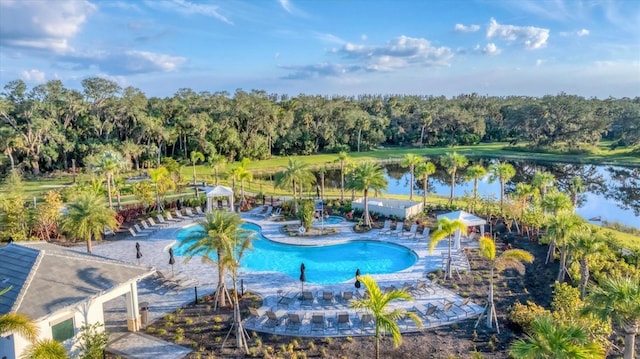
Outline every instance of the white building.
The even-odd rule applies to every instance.
[[[30,317],[36,324],[39,329],[39,339],[54,339],[63,343],[69,351],[73,350],[74,338],[84,324],[104,323],[103,303],[125,295],[127,314],[122,319],[130,331],[138,331],[140,327],[140,317],[138,305],[137,281],[154,273],[153,269],[134,266],[106,259],[43,242],[18,244],[14,243],[0,248],[0,289],[10,287],[9,291],[0,297],[0,315],[11,313],[19,313]],[[32,343],[19,335],[10,333],[0,333],[0,358],[6,359],[20,358],[25,349]]]

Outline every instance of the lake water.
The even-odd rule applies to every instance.
[[[610,222],[618,222],[628,226],[640,228],[640,168],[559,163],[537,163],[526,161],[511,161],[517,172],[516,176],[505,186],[507,195],[515,186],[517,182],[530,183],[534,174],[539,171],[545,171],[555,174],[558,188],[562,191],[568,193],[568,183],[575,176],[581,177],[587,190],[580,196],[576,212],[586,219],[599,217]],[[407,169],[396,164],[384,165],[388,182],[388,189],[385,193],[409,195],[410,176]],[[437,172],[429,178],[429,193],[448,197],[450,193],[450,177],[443,168],[437,165]],[[500,186],[499,182],[490,183],[488,175],[479,182],[479,197],[494,195],[498,200],[500,195]],[[455,196],[462,196],[466,192],[473,193],[473,181],[465,181],[459,173],[455,189]],[[417,180],[414,186],[414,200],[420,201],[422,197],[422,182]],[[332,171],[326,176],[332,186],[339,187],[339,173]],[[485,168],[492,162],[486,161],[482,163]]]

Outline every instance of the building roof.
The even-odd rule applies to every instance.
[[[439,215],[438,214],[437,219],[440,219],[445,217],[451,220],[459,219],[467,226],[473,226],[487,224],[486,220],[464,211],[456,211],[448,213]]]
[[[152,268],[140,267],[102,258],[44,242],[26,242],[21,244],[13,243],[0,248],[0,289],[11,286],[11,290],[0,297],[0,315],[12,312],[22,313],[36,320],[47,316],[61,309],[84,302],[124,283],[140,279],[153,273]]]

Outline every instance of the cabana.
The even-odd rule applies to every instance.
[[[229,211],[234,212],[234,193],[232,189],[228,187],[218,185],[213,187],[203,187],[202,190],[206,193],[207,201],[207,205],[206,212],[211,213],[214,208],[213,202],[216,198],[223,197],[227,197],[228,201],[228,207]],[[217,209],[220,207],[216,204],[215,208]]]
[[[394,216],[401,219],[409,218],[422,212],[423,208],[423,201],[418,202],[414,201],[391,199],[387,198],[369,197],[368,200],[368,207],[370,214],[377,213],[383,216]],[[362,197],[352,202],[352,208],[362,210],[364,209],[364,198]]]
[[[487,222],[486,220],[464,211],[456,211],[436,216],[438,220],[445,217],[451,220],[460,220],[468,227],[472,227],[479,226],[480,230],[480,235],[484,237],[484,226]],[[462,233],[458,230],[456,230],[454,238],[454,242],[453,246],[456,250],[461,248],[461,241]]]

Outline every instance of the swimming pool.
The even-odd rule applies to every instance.
[[[323,219],[318,219],[314,220],[313,225],[315,227],[319,227],[323,225],[327,226],[336,225],[341,223],[344,222],[344,218],[336,216],[330,216],[321,220]]]
[[[404,247],[396,244],[367,240],[359,240],[335,245],[317,246],[302,246],[283,244],[271,241],[262,236],[259,226],[251,223],[243,223],[242,228],[257,232],[253,244],[253,250],[245,252],[241,262],[242,268],[254,271],[275,271],[287,274],[296,280],[300,277],[300,264],[304,262],[306,269],[305,273],[307,282],[321,284],[339,283],[354,280],[356,270],[360,269],[362,275],[367,274],[380,274],[391,273],[403,270],[413,265],[418,259],[416,253]],[[201,226],[191,226],[181,230],[176,234],[179,241],[195,231],[203,231]],[[174,249],[177,256],[184,256],[184,249],[178,243]]]

